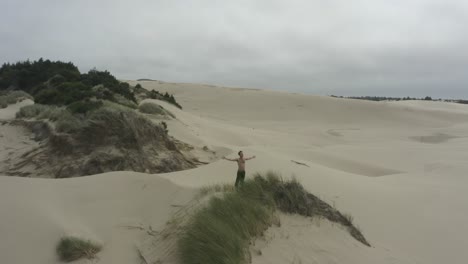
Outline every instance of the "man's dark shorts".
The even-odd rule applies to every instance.
[[[237,171],[237,175],[235,185],[236,189],[239,185],[240,184],[241,186],[244,182],[246,172],[244,171]]]

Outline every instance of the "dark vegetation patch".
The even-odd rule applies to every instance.
[[[81,101],[77,101],[67,106],[67,108],[70,112],[74,114],[76,113],[85,114],[89,112],[93,111],[103,106],[103,102],[101,101],[87,100],[83,100]]]
[[[69,262],[77,260],[82,258],[93,259],[98,252],[102,249],[102,246],[89,240],[83,240],[83,239],[71,236],[67,236],[62,238],[56,248],[56,251],[61,261]]]
[[[93,69],[85,73],[80,73],[77,67],[72,62],[65,62],[45,60],[41,58],[37,61],[26,61],[14,63],[4,63],[0,69],[0,91],[22,90],[33,96],[36,103],[50,105],[68,105],[75,102],[90,99],[106,100],[121,103],[120,96],[131,102],[136,103],[135,91],[138,93],[144,93],[149,98],[163,100],[180,107],[173,95],[167,93],[163,94],[156,91],[149,91],[143,88],[139,84],[135,87],[131,87],[128,83],[118,81],[110,72]]]

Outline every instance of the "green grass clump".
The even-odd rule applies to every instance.
[[[90,259],[94,258],[95,256],[102,248],[100,245],[90,241],[91,240],[85,240],[75,237],[67,236],[62,238],[57,246],[56,251],[58,255],[62,261],[69,262],[77,260],[81,258],[85,258]]]
[[[183,236],[179,241],[179,245],[182,263],[190,264],[205,263],[203,264],[244,263],[247,261],[248,251],[248,247],[250,239],[263,233],[273,223],[273,208],[267,206],[259,200],[253,199],[235,192],[227,193],[221,198],[214,197],[210,200],[209,205],[196,213],[186,228]]]

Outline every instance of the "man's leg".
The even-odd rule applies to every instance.
[[[240,185],[242,186],[244,183],[245,176],[246,172],[244,171],[242,171],[240,177],[241,175],[240,180]]]
[[[235,187],[237,188],[239,184],[239,183],[241,180],[241,172],[239,171],[237,171],[237,175],[235,183]]]

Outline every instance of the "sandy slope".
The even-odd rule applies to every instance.
[[[62,180],[4,177],[0,178],[0,211],[2,218],[0,226],[0,254],[2,263],[58,263],[54,248],[62,235],[74,235],[100,242],[104,245],[104,249],[99,255],[98,263],[139,263],[139,259],[136,249],[142,239],[148,236],[148,231],[161,229],[170,218],[171,213],[177,209],[176,205],[185,203],[193,196],[193,191],[176,185],[159,177],[131,172],[118,172],[92,176]],[[89,263],[85,260],[79,263]]]
[[[268,230],[262,238],[257,239],[251,251],[252,259],[252,263],[260,264],[283,263],[293,264],[318,263],[412,263],[409,261],[405,261],[398,257],[394,256],[395,254],[382,247],[376,247],[370,248],[363,245],[348,235],[348,233],[339,226],[333,225],[330,221],[315,219],[309,219],[295,215],[289,216],[281,215],[280,219],[281,223],[281,227],[274,226]]]
[[[468,106],[429,102],[371,102],[248,89],[214,87],[205,85],[140,82],[145,87],[173,93],[183,107],[183,111],[165,103],[159,102],[178,117],[168,122],[170,134],[197,147],[207,146],[219,156],[228,155],[233,158],[240,148],[249,156],[254,154],[258,158],[247,163],[249,175],[254,171],[277,170],[287,177],[294,175],[311,191],[343,211],[351,213],[373,247],[367,248],[359,244],[338,227],[325,222],[311,224],[302,219],[284,216],[282,228],[270,230],[260,256],[254,256],[253,263],[464,263],[468,257],[468,207],[466,193],[468,164],[466,160],[468,147]],[[187,202],[193,193],[192,187],[221,182],[234,182],[235,163],[219,160],[196,169],[160,175],[148,175],[124,172],[64,180],[49,180],[0,177],[0,255],[6,263],[56,263],[53,247],[63,233],[75,233],[101,241],[105,247],[97,263],[138,263],[135,249],[131,246],[148,237],[147,230],[118,228],[123,225],[161,228],[174,209],[170,204]]]
[[[16,112],[18,112],[21,107],[28,105],[33,104],[33,101],[27,99],[14,105],[10,105],[4,109],[0,109],[0,171],[4,171],[13,166],[14,166],[14,161],[20,156],[38,146],[38,143],[32,140],[28,132],[25,128],[8,124],[4,121],[10,120],[15,118]]]
[[[23,100],[23,101],[13,105],[9,105],[5,108],[4,109],[0,109],[0,121],[3,120],[8,120],[13,119],[21,107],[35,103],[31,100],[27,99],[25,100]]]

